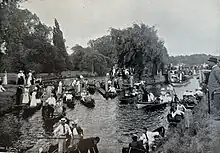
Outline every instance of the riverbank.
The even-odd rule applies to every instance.
[[[177,128],[173,130],[173,134],[171,129],[168,133],[167,137],[164,143],[156,152],[169,153],[219,153],[220,147],[220,122],[214,121],[212,117],[208,114],[207,99],[205,96],[200,103],[196,106],[192,112],[192,116],[190,118],[190,127],[189,129],[185,129],[183,123],[180,123]]]
[[[83,75],[85,77],[97,77],[97,74],[94,74],[90,72],[82,71],[65,71],[61,73],[62,74],[58,76],[57,74],[53,73],[44,73],[36,74],[37,79],[38,78],[40,77],[44,80],[53,80],[58,79],[62,78],[60,79],[72,78],[76,78],[78,76]],[[17,77],[17,73],[7,73],[8,80],[8,84],[16,84]],[[3,77],[4,75],[4,73],[0,73],[0,77]]]
[[[4,92],[0,93],[0,116],[5,115],[3,114],[9,113],[15,104],[15,99],[14,99],[15,97],[14,96],[16,92],[16,85],[4,85],[4,88],[7,90]]]

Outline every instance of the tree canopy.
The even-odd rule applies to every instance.
[[[164,64],[168,63],[167,59],[168,59],[167,49],[165,48],[164,43],[158,36],[155,27],[150,27],[144,24],[133,24],[133,26],[123,29],[119,29],[111,28],[109,34],[88,42],[88,47],[83,47],[79,45],[72,47],[73,53],[69,56],[66,50],[65,42],[61,28],[57,19],[54,20],[54,27],[49,27],[41,22],[37,15],[32,13],[26,9],[24,10],[19,8],[16,2],[11,2],[9,6],[6,2],[1,8],[0,21],[1,25],[0,32],[0,42],[1,46],[0,63],[0,71],[4,71],[7,67],[7,71],[15,72],[21,69],[26,70],[34,70],[37,72],[61,72],[67,70],[75,70],[95,72],[99,75],[104,75],[116,63],[121,67],[130,67],[135,68],[135,73],[141,76],[144,74],[153,75],[157,74],[157,72],[161,70]]]
[[[168,61],[165,60],[168,56],[167,50],[164,45],[164,43],[157,35],[157,30],[155,30],[155,27],[150,27],[144,24],[139,25],[137,24],[133,24],[133,26],[125,29],[119,30],[121,29],[111,29],[111,38],[115,45],[115,48],[118,59],[118,63],[120,67],[131,67],[135,68],[136,73],[140,75],[139,76],[143,74],[144,69],[148,71],[147,73],[145,70],[144,74],[152,75],[156,75],[158,70],[160,70],[161,66]]]
[[[188,55],[182,56],[184,55],[178,56],[170,56],[169,58],[169,62],[175,65],[179,63],[183,63],[189,65],[199,65],[207,62],[207,60],[213,55],[199,54],[194,54],[192,55]]]
[[[4,13],[1,21],[1,29],[0,33],[1,37],[0,39],[0,43],[4,45],[6,49],[1,57],[1,70],[7,69],[7,71],[15,72],[21,69],[26,71],[31,69],[37,72],[60,72],[64,70],[70,69],[70,62],[66,51],[64,42],[62,32],[59,27],[59,24],[57,20],[55,20],[55,27],[52,33],[52,28],[47,26],[41,22],[37,15],[32,13],[26,9],[19,9],[15,2],[10,4],[0,10]],[[51,37],[53,34],[53,46]]]

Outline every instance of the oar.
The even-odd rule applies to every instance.
[[[49,137],[36,137],[34,138],[41,139],[68,139],[64,137],[65,138],[57,137],[51,137],[47,136]]]

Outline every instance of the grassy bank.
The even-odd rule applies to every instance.
[[[57,79],[61,77],[62,78],[74,78],[80,75],[83,75],[85,77],[94,77],[98,75],[94,74],[90,73],[92,72],[80,71],[64,71],[64,73],[63,71],[59,77],[57,74],[53,73],[44,73],[36,74],[37,79],[38,78],[40,77],[44,80],[48,80]],[[17,73],[7,73],[8,79],[8,84],[15,84],[16,82],[17,77]],[[0,73],[0,77],[3,77],[4,75],[4,73]]]
[[[10,112],[11,108],[13,107],[15,103],[14,96],[16,92],[16,85],[7,85],[5,86],[4,86],[6,90],[5,92],[0,93],[0,116],[4,115],[6,113]]]
[[[220,151],[220,122],[214,121],[213,119],[208,113],[207,101],[205,97],[204,98],[195,108],[194,108],[192,116],[190,118],[190,128],[186,130],[183,126],[183,123],[180,123],[177,128],[174,129],[168,132],[167,140],[157,152],[168,153],[219,153]]]

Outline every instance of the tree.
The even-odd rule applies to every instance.
[[[103,75],[109,70],[108,65],[110,59],[97,51],[93,50],[91,47],[83,48],[82,46],[78,45],[77,45],[72,48],[73,52],[70,56],[70,58],[72,62],[73,66],[75,70],[83,71],[83,70],[91,72],[93,72],[93,71],[99,75]]]
[[[110,35],[106,35],[108,36],[104,36],[99,38],[95,40],[91,40],[88,42],[89,48],[90,46],[93,50],[98,52],[106,57],[107,57],[112,60],[110,60],[106,61],[108,62],[108,68],[111,68],[115,62],[116,62],[117,58],[115,55],[115,45],[113,41],[112,40]]]
[[[66,50],[65,43],[63,38],[63,34],[61,30],[60,31],[60,27],[58,22],[55,18],[55,27],[53,29],[53,41],[54,47],[55,45],[58,49],[61,56],[61,58],[63,58],[64,65],[66,65],[66,68],[64,69],[67,69],[71,67],[71,63],[69,61],[68,54]]]
[[[149,27],[143,24],[139,25],[138,24],[134,24],[133,26],[122,30],[118,29],[113,29],[112,27],[110,34],[112,38],[112,40],[115,44],[116,53],[118,58],[118,63],[120,67],[131,67],[135,68],[135,73],[139,76],[139,80],[145,68],[149,70],[153,69],[153,71],[144,72],[151,76],[156,75],[156,73],[159,69],[161,64],[165,61],[162,60],[169,54],[167,54],[167,50],[165,49],[163,41],[159,40],[155,27]]]

